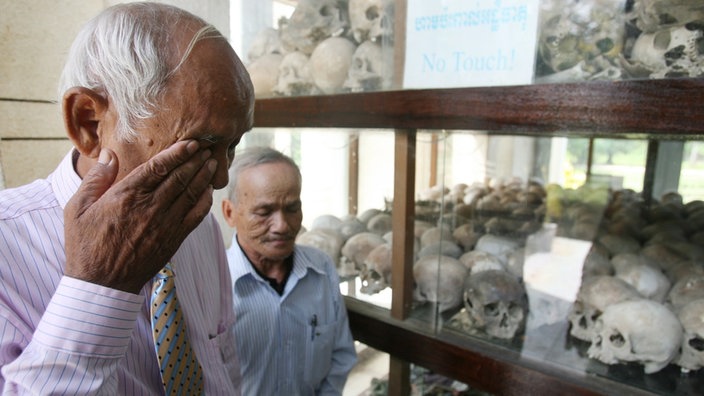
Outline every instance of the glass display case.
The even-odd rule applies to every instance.
[[[460,12],[452,0],[443,8],[426,8],[411,0],[366,2],[393,7],[393,35],[374,41],[393,48],[394,54],[382,63],[394,66],[390,85],[361,85],[367,88],[262,96],[256,101],[254,135],[286,136],[286,151],[302,165],[305,232],[337,227],[334,234],[302,241],[328,250],[337,262],[355,339],[390,354],[389,394],[409,395],[410,364],[418,365],[482,391],[497,394],[699,394],[704,382],[704,248],[704,186],[700,154],[704,132],[704,58],[699,56],[703,30],[690,3],[649,1],[472,1],[476,9]],[[409,65],[411,40],[427,40],[419,33],[430,29],[437,37],[438,57],[447,32],[464,24],[513,31],[524,29],[534,33],[532,57],[510,50],[516,46],[492,48],[496,70],[505,56],[530,65],[531,77],[523,83],[482,83],[481,79],[428,78],[427,88]],[[477,70],[480,58],[490,66],[490,55],[477,56],[454,65]],[[417,54],[427,69],[441,68],[429,52]],[[500,81],[523,81],[519,70]]]

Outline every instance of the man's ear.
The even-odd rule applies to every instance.
[[[66,91],[63,97],[62,109],[65,127],[69,138],[81,154],[93,158],[97,158],[100,152],[101,146],[101,141],[100,123],[104,121],[108,110],[108,103],[107,99],[90,89],[82,87],[73,87]]]
[[[230,227],[235,227],[235,207],[233,202],[228,199],[223,199],[221,205],[223,216],[225,220]]]

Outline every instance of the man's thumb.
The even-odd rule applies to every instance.
[[[78,190],[69,202],[69,206],[74,206],[74,210],[78,216],[82,213],[95,202],[108,190],[115,180],[118,169],[118,163],[117,158],[113,152],[109,149],[104,148],[100,151],[98,162],[84,175],[83,180]]]

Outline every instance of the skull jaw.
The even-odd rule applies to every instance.
[[[382,86],[382,81],[381,77],[377,76],[372,76],[370,77],[354,79],[348,79],[342,87],[352,92],[371,92],[380,90]]]

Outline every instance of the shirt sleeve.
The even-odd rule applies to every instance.
[[[29,343],[23,350],[18,351],[18,356],[2,367],[2,394],[115,394],[117,389],[116,369],[127,350],[135,323],[144,302],[144,297],[64,276],[61,280]],[[13,323],[3,318],[3,335]]]

